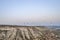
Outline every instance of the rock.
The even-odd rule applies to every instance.
[[[55,34],[47,29],[48,28],[35,27],[19,27],[15,26],[17,27],[0,27],[0,40],[57,40]]]

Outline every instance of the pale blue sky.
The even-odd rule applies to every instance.
[[[60,25],[60,0],[0,0],[0,24],[14,24],[18,25],[16,24],[21,25],[25,25],[23,24],[28,25]]]

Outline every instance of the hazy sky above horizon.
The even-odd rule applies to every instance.
[[[10,24],[23,25],[60,25],[60,0],[0,0],[0,24]]]

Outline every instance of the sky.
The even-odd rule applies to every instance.
[[[4,24],[15,25],[47,25],[45,26],[49,25],[53,25],[60,26],[60,0],[0,0],[0,24]]]

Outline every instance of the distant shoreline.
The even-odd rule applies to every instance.
[[[33,26],[21,25],[0,25],[0,27],[5,27],[3,26],[7,27],[5,26],[14,27],[46,27],[44,26]]]

